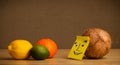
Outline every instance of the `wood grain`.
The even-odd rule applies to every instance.
[[[43,60],[35,60],[31,58],[28,60],[15,60],[11,58],[13,57],[11,57],[6,49],[0,49],[0,65],[120,65],[120,49],[111,49],[111,52],[104,57],[105,58],[99,59],[83,59],[82,61],[78,60],[68,59],[67,56],[70,50],[71,49],[59,49],[57,53],[54,58]]]

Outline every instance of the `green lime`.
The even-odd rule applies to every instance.
[[[49,52],[47,48],[45,46],[41,45],[35,45],[37,46],[32,46],[34,47],[30,50],[30,54],[34,59],[38,60],[42,60],[48,58],[50,53]]]

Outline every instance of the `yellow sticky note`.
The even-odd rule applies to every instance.
[[[78,36],[77,35],[76,40],[73,45],[71,49],[69,55],[68,53],[68,58],[76,59],[81,60],[83,59],[84,55],[85,52],[89,44],[90,40],[89,36]]]

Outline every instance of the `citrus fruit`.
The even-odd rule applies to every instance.
[[[49,52],[47,48],[45,46],[41,45],[35,45],[37,46],[32,46],[34,47],[30,50],[30,54],[34,59],[38,60],[42,60],[48,58],[49,54]]]
[[[16,59],[27,59],[29,56],[29,52],[32,47],[32,45],[29,41],[25,40],[15,40],[11,42],[8,46],[8,51],[13,58]]]
[[[36,44],[37,45],[41,44],[42,45],[46,47],[49,51],[50,53],[49,58],[52,58],[56,53],[58,49],[57,45],[56,45],[55,41],[54,41],[51,39],[47,38],[43,38],[43,39],[38,40]]]

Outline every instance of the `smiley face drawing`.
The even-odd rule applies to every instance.
[[[76,39],[75,43],[73,44],[72,49],[71,49],[69,54],[68,57],[69,58],[75,59],[82,60],[83,57],[87,47],[88,47],[90,40],[91,39],[87,36],[77,36]]]
[[[72,52],[76,55],[82,54],[82,50],[81,52],[80,47],[81,43],[79,43],[75,42],[74,44],[76,48],[74,48],[76,49]]]

